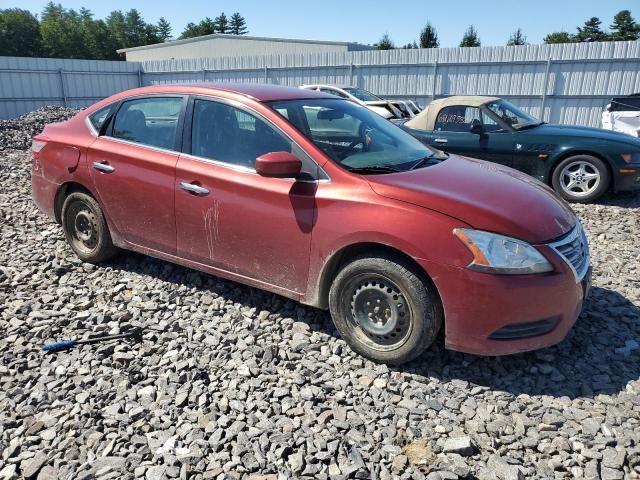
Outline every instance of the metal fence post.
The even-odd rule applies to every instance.
[[[349,84],[350,86],[354,86],[354,64],[352,63],[350,63],[349,68],[349,75],[350,79],[349,80]]]
[[[269,83],[269,68],[266,64],[264,67],[264,79],[265,83]]]
[[[138,86],[141,87],[143,86],[142,79],[142,70],[140,69],[139,68],[137,72],[138,74]]]
[[[207,72],[206,68],[202,68],[202,81],[205,82],[206,80],[206,76]]]
[[[432,84],[431,101],[435,100],[436,96],[437,83],[437,79],[438,63],[436,59],[433,64],[433,75]]]
[[[65,73],[61,67],[58,71],[60,76],[61,91],[63,100],[63,104],[66,108],[67,104],[67,97],[66,90],[64,73]]]
[[[549,119],[545,117],[545,112],[546,100],[549,82],[550,74],[550,69],[552,61],[550,57],[547,60],[545,71],[545,75],[543,83],[543,91],[541,97],[541,112],[540,116],[541,120],[546,121]]]

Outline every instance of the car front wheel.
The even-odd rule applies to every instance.
[[[360,257],[345,266],[338,274],[332,284],[329,295],[330,311],[335,325],[342,337],[355,352],[375,362],[397,365],[405,363],[417,357],[433,343],[443,322],[442,305],[434,287],[417,268],[400,258],[382,255],[373,257]]]
[[[577,155],[565,159],[558,164],[553,173],[552,178],[552,185],[555,191],[567,201],[579,203],[584,203],[593,201],[606,192],[609,186],[610,178],[609,172],[606,165],[603,161],[596,157],[588,155]]]
[[[98,202],[88,194],[81,192],[73,192],[65,198],[62,209],[62,225],[66,239],[74,252],[81,260],[91,263],[98,263],[110,259],[118,253],[118,249],[113,245],[109,230]]]

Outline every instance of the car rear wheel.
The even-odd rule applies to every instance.
[[[338,274],[332,284],[329,294],[330,311],[335,325],[342,337],[354,351],[373,361],[395,365],[405,363],[417,357],[433,343],[443,322],[442,305],[434,287],[427,280],[424,275],[403,259],[392,256],[359,257],[345,266]]]
[[[109,230],[99,205],[95,199],[83,192],[73,192],[65,198],[62,209],[62,225],[66,239],[72,249],[81,260],[91,263],[98,263],[110,259],[118,253],[118,249],[113,245]]]
[[[555,191],[566,200],[571,202],[582,203],[590,202],[601,196],[609,188],[610,176],[606,164],[598,158],[590,155],[577,155],[565,159],[558,164],[553,173],[552,178],[552,185]]]

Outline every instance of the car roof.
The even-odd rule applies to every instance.
[[[178,93],[207,94],[224,92],[248,97],[261,102],[280,100],[287,100],[321,98],[330,98],[334,100],[335,96],[320,92],[292,87],[266,84],[220,83],[206,83],[199,83],[165,84],[146,87],[125,92],[123,96],[128,96],[132,94],[157,93]]]
[[[432,101],[425,107],[423,111],[410,120],[405,123],[407,127],[429,131],[434,129],[436,116],[441,109],[448,106],[461,105],[472,107],[478,107],[492,101],[501,100],[497,97],[487,96],[451,96]]]

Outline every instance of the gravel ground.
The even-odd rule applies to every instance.
[[[596,205],[576,206],[591,240],[595,285],[575,328],[559,346],[532,353],[500,358],[484,358],[445,351],[439,343],[421,358],[400,369],[373,364],[352,353],[337,334],[326,314],[273,295],[130,252],[101,267],[80,263],[64,242],[60,227],[39,213],[30,199],[29,152],[9,150],[0,153],[0,371],[0,479],[176,478],[213,479],[347,478],[480,479],[566,478],[605,479],[640,478],[640,196],[619,194]],[[42,354],[38,347],[48,340],[122,331],[135,325],[146,328],[142,343],[123,342],[88,346],[56,354]]]

